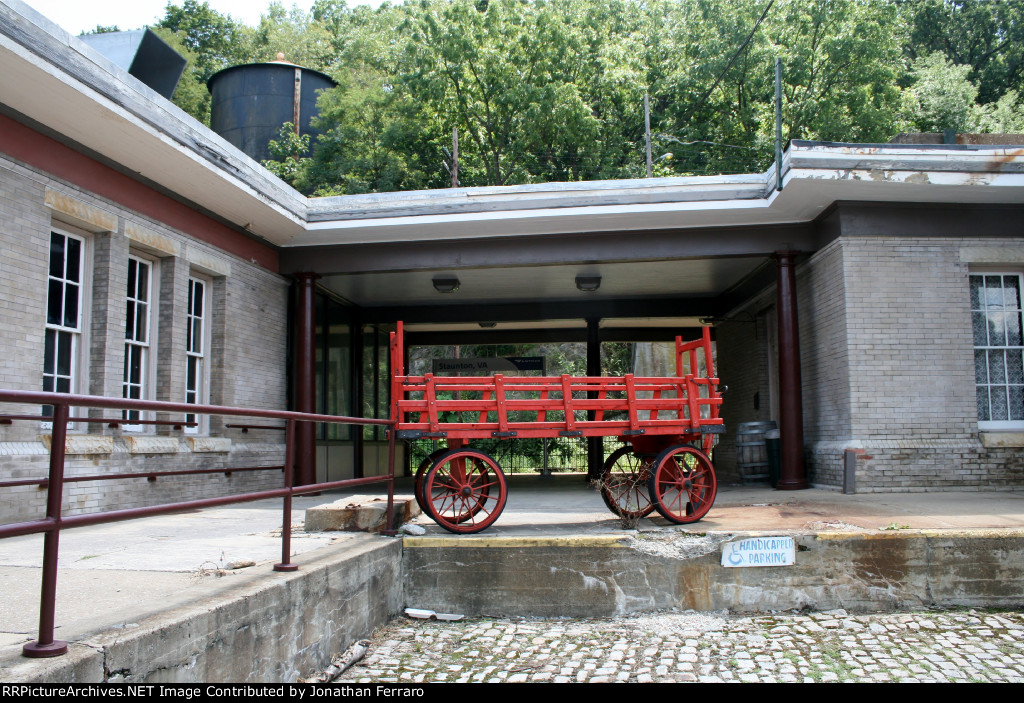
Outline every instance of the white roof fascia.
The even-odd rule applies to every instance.
[[[724,225],[722,213],[744,213],[738,220],[750,220],[749,210],[767,211],[769,203],[763,198],[742,200],[701,201],[696,203],[671,203],[505,210],[486,212],[344,220],[307,223],[305,234],[293,241],[290,246],[309,246],[331,244],[391,241],[414,241],[444,238],[507,236],[630,229],[653,229]],[[637,217],[643,218],[645,227],[638,227]]]

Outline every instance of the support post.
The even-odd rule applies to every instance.
[[[777,292],[779,392],[780,431],[781,437],[781,464],[780,477],[776,487],[779,490],[799,490],[809,488],[804,460],[802,409],[802,389],[795,272],[794,261],[796,252],[783,251],[774,253],[777,264]]]
[[[775,66],[775,162],[776,190],[781,191],[783,187],[782,170],[782,99],[781,76],[781,58],[776,57]]]
[[[282,536],[282,557],[281,562],[276,564],[272,567],[274,571],[283,572],[292,572],[298,570],[298,566],[290,561],[291,550],[292,495],[290,491],[283,499]],[[285,475],[285,488],[291,490],[294,486],[293,476],[295,467],[294,462],[296,447],[295,439],[296,435],[296,427],[311,424],[288,419],[286,424]]]
[[[295,328],[294,411],[314,414],[316,397],[315,378],[315,281],[321,277],[313,272],[296,273],[297,284]],[[295,467],[295,486],[308,485],[316,482],[316,465],[315,424],[301,421],[296,428]]]
[[[601,376],[599,318],[587,318],[587,375],[592,377]],[[603,451],[603,437],[587,437],[588,457],[588,480],[597,480],[601,477],[604,460]],[[596,416],[593,410],[587,412],[588,419],[593,420]],[[595,399],[598,394],[591,390],[588,394],[588,398]]]
[[[645,131],[646,167],[646,172],[647,178],[653,178],[652,157],[652,152],[650,120],[649,95],[645,92],[644,99]]]
[[[352,359],[351,374],[353,388],[354,406],[351,410],[352,415],[361,417],[364,410],[364,395],[363,370],[365,368],[363,324],[360,314],[354,314],[352,320],[351,335]],[[357,478],[364,478],[364,425],[350,425],[350,430],[352,434],[353,446],[353,476]]]
[[[65,402],[53,405],[53,414],[47,494],[47,521],[51,523],[44,536],[42,579],[39,616],[38,639],[23,646],[23,653],[26,657],[41,658],[60,656],[67,652],[68,648],[66,641],[54,640],[56,586],[61,518],[66,437],[69,414],[69,407]]]

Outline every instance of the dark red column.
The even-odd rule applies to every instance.
[[[316,409],[315,366],[315,281],[321,277],[313,272],[294,274],[297,281],[295,322],[294,411],[314,413]],[[295,431],[295,485],[308,485],[316,482],[316,462],[315,423],[298,422]]]
[[[787,251],[774,253],[777,264],[777,295],[780,434],[781,438],[781,461],[780,476],[777,486],[777,490],[798,490],[808,488],[804,458],[802,410],[802,388],[794,258],[796,253]]]
[[[592,377],[601,376],[600,337],[599,325],[600,320],[596,318],[587,318],[587,375]],[[588,461],[588,480],[599,480],[603,472],[604,457],[603,452],[603,441],[601,437],[587,437]],[[592,421],[596,416],[595,411],[587,411],[587,418]],[[588,391],[588,399],[596,399],[598,394],[593,391]]]

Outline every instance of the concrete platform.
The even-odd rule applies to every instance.
[[[711,585],[719,543],[738,533],[793,534],[811,551],[818,550],[831,574],[827,579],[815,570],[802,571],[803,592],[825,594],[827,585],[860,582],[845,591],[850,599],[882,595],[880,610],[899,607],[901,592],[877,559],[894,566],[908,589],[932,588],[946,558],[980,589],[990,574],[976,569],[979,562],[1003,569],[1003,591],[1023,604],[1024,491],[915,493],[846,495],[820,489],[785,493],[757,487],[721,488],[715,505],[703,521],[689,526],[672,526],[660,518],[641,520],[636,530],[625,530],[580,476],[511,476],[508,505],[498,522],[481,536],[452,536],[422,516],[415,521],[427,529],[426,537],[406,538],[404,564],[393,573],[405,590],[392,611],[408,606],[473,614],[468,594],[491,592],[505,605],[529,592],[530,571],[553,573],[558,565],[580,573],[557,582],[568,601],[587,602],[573,593],[606,591],[612,597],[593,601],[589,615],[637,609],[721,607],[722,600],[688,597],[693,578]],[[165,630],[186,611],[229,599],[300,576],[310,567],[395,542],[390,538],[350,533],[302,533],[303,510],[339,499],[341,493],[297,500],[291,521],[298,530],[292,544],[299,576],[274,573],[270,567],[280,559],[281,506],[277,500],[74,530],[62,534],[56,637],[96,648],[114,634],[136,629]],[[47,670],[59,681],[69,670],[55,663],[30,662],[20,656],[21,644],[35,638],[38,613],[41,536],[0,540],[0,680],[33,680]],[[765,597],[763,569],[743,569],[721,593],[735,602],[786,608],[785,601]],[[637,541],[694,544],[710,539],[716,546],[690,559],[626,548]],[[505,564],[489,571],[474,564],[460,570],[429,566],[464,561],[473,553],[484,563]],[[590,566],[568,568],[566,558],[588,555]],[[559,601],[547,597],[546,605],[531,614],[553,613]],[[457,581],[475,574],[491,574],[482,582]],[[636,573],[634,581],[607,577],[612,573]],[[493,614],[488,603],[477,603],[475,611]],[[256,565],[238,570],[227,567],[248,560]],[[636,599],[633,591],[668,595]],[[907,565],[923,571],[923,578],[909,573]],[[457,578],[446,582],[442,572]]]

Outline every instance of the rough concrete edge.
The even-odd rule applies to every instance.
[[[511,548],[559,546],[564,547],[594,547],[625,548],[629,539],[633,537],[632,533],[619,535],[584,535],[553,537],[523,536],[491,536],[485,537],[455,536],[404,536],[403,543],[405,548],[434,548],[438,547],[451,548]]]
[[[923,538],[927,539],[938,538],[1005,539],[1010,538],[1017,539],[1024,538],[1024,528],[976,528],[972,529],[962,528],[905,528],[907,529],[868,531],[864,532],[842,531],[813,533],[818,540],[841,540],[858,539],[871,540]]]
[[[32,659],[20,656],[0,662],[0,676],[5,683],[94,683],[104,681],[104,652],[92,646],[80,643],[69,643],[67,655],[46,659]]]
[[[217,594],[209,599],[155,614],[141,620],[136,628],[129,632],[108,627],[83,634],[76,642],[69,642],[68,655],[47,659],[11,658],[0,661],[0,678],[6,682],[31,683],[103,683],[109,679],[108,661],[113,651],[134,647],[142,649],[149,638],[160,639],[162,632],[185,624],[192,620],[215,618],[218,611],[230,607],[232,603],[249,600],[268,589],[284,587],[294,581],[303,579],[379,549],[389,549],[393,539],[368,535],[372,539],[360,540],[355,544],[346,544],[339,550],[337,546],[329,546],[303,554],[299,570],[294,572],[268,572],[228,593]],[[404,605],[404,566],[402,556],[402,543],[398,541],[398,571],[403,574],[399,607],[393,617]]]

